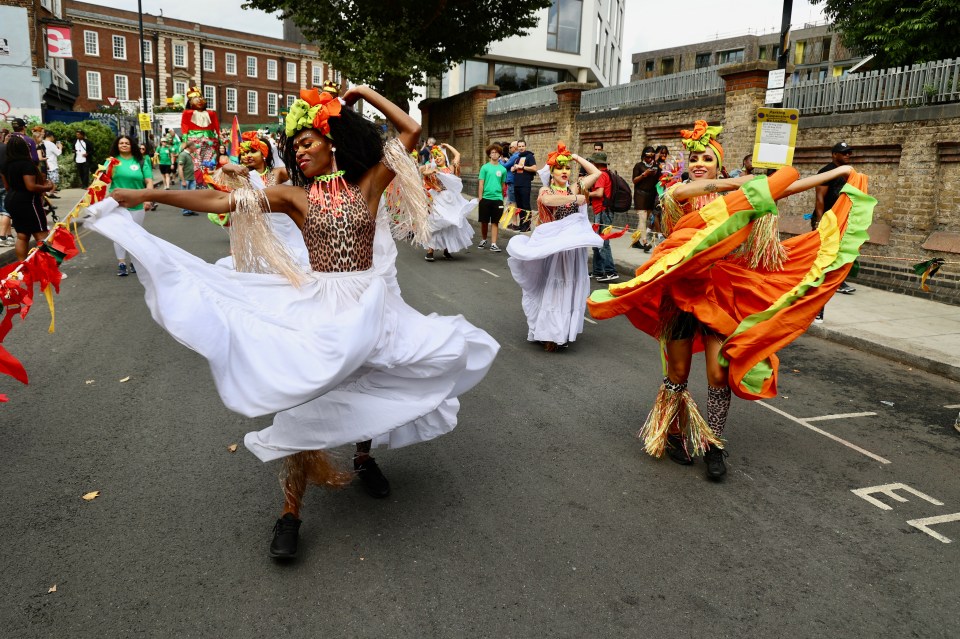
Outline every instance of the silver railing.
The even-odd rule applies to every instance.
[[[497,97],[487,101],[487,114],[495,114],[549,105],[557,103],[557,95],[554,89],[554,84],[524,91]]]
[[[581,111],[592,112],[658,103],[687,98],[723,94],[725,83],[717,71],[721,66],[711,66],[691,71],[687,71],[584,92],[581,96]]]
[[[960,58],[957,58],[854,74],[823,80],[810,80],[795,82],[785,89],[784,108],[798,108],[803,114],[814,114],[859,111],[960,101]]]

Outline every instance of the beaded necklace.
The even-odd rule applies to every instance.
[[[345,171],[340,169],[329,174],[315,176],[308,192],[308,200],[320,205],[322,212],[331,212],[337,217],[341,217],[343,213],[342,208],[345,197],[352,198],[352,194],[347,187],[347,183],[343,178]]]

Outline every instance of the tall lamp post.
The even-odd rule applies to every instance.
[[[144,48],[145,45],[143,23],[142,0],[138,0],[138,13],[139,29],[140,51],[141,81],[141,98],[142,112],[148,113],[146,93],[145,53]]]

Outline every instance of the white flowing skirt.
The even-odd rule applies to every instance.
[[[472,246],[475,231],[468,219],[468,215],[477,205],[477,199],[466,200],[462,195],[462,180],[455,175],[438,173],[437,177],[446,189],[440,192],[431,191],[432,202],[429,219],[431,235],[430,248],[455,252],[467,249]]]
[[[581,211],[560,220],[538,225],[530,236],[518,235],[511,238],[506,249],[510,257],[507,261],[512,274],[522,291],[522,305],[528,324],[528,340],[564,344],[574,341],[583,330],[586,303],[590,288],[587,266],[587,249],[602,246],[602,240],[592,228],[585,213]]]
[[[305,450],[324,449],[371,439],[374,446],[395,448],[431,439],[456,427],[459,396],[482,380],[500,347],[495,340],[460,317],[424,316],[403,302],[395,278],[395,248],[385,225],[378,225],[375,268],[360,273],[308,273],[299,289],[279,275],[243,273],[210,264],[136,226],[128,212],[109,199],[92,207],[87,226],[125,247],[135,260],[152,316],[172,337],[207,358],[219,396],[227,407],[250,418],[279,411],[270,427],[245,435],[245,446],[264,462]],[[392,247],[387,250],[381,229]]]

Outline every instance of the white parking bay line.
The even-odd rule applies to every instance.
[[[596,325],[597,323],[597,322],[585,316],[584,319],[588,323]]]
[[[816,427],[809,423],[809,420],[793,416],[765,402],[758,400],[756,403],[765,407],[772,411],[813,431],[848,447],[883,464],[890,464],[890,461],[860,447],[837,436]]]
[[[480,270],[494,277],[499,278],[500,276],[486,269],[482,268]]]
[[[821,421],[850,418],[869,416],[873,416],[878,413],[873,412],[861,412],[857,413],[837,414],[816,417],[804,418],[803,419],[808,422]]]
[[[947,405],[943,407],[946,409],[960,409],[960,404],[956,404],[952,405]]]

